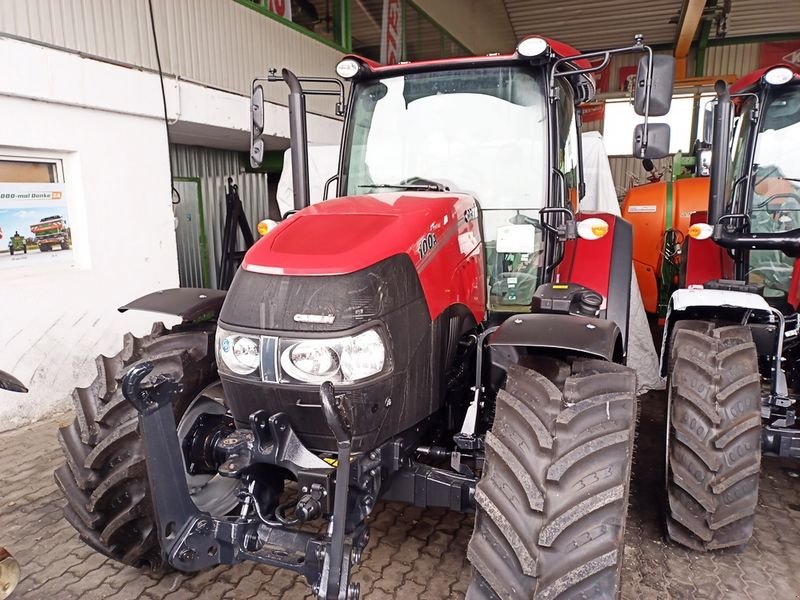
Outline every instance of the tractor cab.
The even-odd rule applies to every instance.
[[[797,142],[800,131],[800,72],[786,65],[764,70],[738,83],[731,88],[735,115],[731,145],[731,163],[724,180],[725,194],[720,213],[721,226],[713,238],[733,250],[737,277],[764,288],[764,295],[772,303],[792,312],[798,308],[800,289],[792,289],[800,285],[800,269],[795,269],[800,250],[800,146]]]
[[[384,66],[356,56],[346,56],[337,67],[338,75],[351,83],[349,102],[340,94],[340,111],[345,118],[337,183],[337,197],[365,197],[399,206],[446,194],[467,196],[473,201],[457,219],[479,222],[478,238],[458,237],[460,250],[479,239],[485,276],[475,320],[503,321],[510,314],[530,311],[536,291],[542,284],[572,280],[571,265],[562,265],[566,247],[577,239],[596,240],[614,229],[609,214],[582,224],[583,217],[575,218],[584,189],[580,131],[580,105],[594,98],[595,88],[591,73],[603,68],[614,53],[647,52],[641,61],[634,103],[638,113],[645,116],[645,124],[636,128],[634,154],[647,159],[665,156],[668,148],[669,128],[662,124],[647,124],[647,117],[666,114],[671,98],[672,64],[662,56],[653,56],[638,37],[634,46],[584,55],[564,43],[532,36],[520,42],[516,53]],[[298,123],[291,138],[295,181],[295,208],[301,209],[308,205],[304,130]],[[263,159],[263,80],[254,81],[252,159],[255,166]],[[319,88],[321,78],[297,78],[289,72],[270,74],[268,82],[286,80],[299,114],[300,104],[292,95],[331,94]],[[417,254],[427,254],[432,245],[446,241],[434,229],[420,233]],[[603,310],[607,302],[609,285],[603,281]],[[617,323],[624,332],[628,322]],[[314,83],[316,89],[302,87]]]

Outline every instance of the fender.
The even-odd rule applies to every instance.
[[[181,317],[184,322],[188,322],[202,319],[206,320],[210,319],[215,320],[218,316],[226,295],[226,291],[203,288],[172,288],[151,293],[141,297],[119,308],[119,312],[123,313],[129,310],[146,311],[172,315]]]
[[[0,370],[0,390],[4,390],[14,392],[27,393],[28,391],[27,387],[15,377],[4,371]]]
[[[520,314],[509,317],[491,336],[487,345],[504,353],[503,348],[514,352],[513,348],[541,348],[561,350],[583,354],[610,361],[621,362],[624,356],[623,337],[619,327],[614,321],[574,315],[542,313],[538,314]]]
[[[669,343],[673,327],[677,321],[689,319],[704,319],[718,317],[722,311],[728,321],[740,320],[747,311],[759,312],[768,315],[775,312],[761,295],[749,292],[716,289],[690,288],[676,290],[671,296],[666,315],[660,358],[660,371],[662,376],[667,376],[668,358],[670,349]]]

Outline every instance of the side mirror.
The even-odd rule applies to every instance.
[[[655,170],[655,166],[654,164],[650,158],[644,158],[642,161],[642,166],[646,172],[650,172],[651,173]]]
[[[644,139],[644,133],[645,129],[644,124],[636,125],[634,130],[633,151],[633,156],[638,158],[647,159],[656,159],[663,158],[669,155],[670,135],[670,128],[668,124],[660,123],[649,123],[647,140]]]
[[[703,142],[710,145],[712,143],[713,129],[713,111],[714,101],[709,101],[705,104],[703,116],[703,134],[702,136]]]
[[[254,84],[251,99],[250,111],[251,113],[251,136],[250,159],[251,165],[254,169],[260,167],[264,159],[265,143],[261,136],[263,132],[265,123],[264,110],[264,92],[263,87],[259,84]]]
[[[639,62],[636,78],[634,96],[634,111],[642,117],[647,111],[650,116],[665,116],[670,110],[674,84],[674,70],[675,62],[673,56],[656,54],[652,56],[652,72],[649,72],[649,55],[642,56]],[[646,110],[647,104],[647,87],[648,79],[650,82],[649,112]]]

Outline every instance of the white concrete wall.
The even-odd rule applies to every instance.
[[[13,65],[9,77],[0,78],[0,154],[35,154],[63,160],[65,184],[76,259],[73,268],[56,265],[40,270],[29,267],[0,270],[0,367],[18,376],[30,389],[28,396],[0,391],[0,430],[12,428],[69,405],[68,395],[75,384],[88,384],[95,375],[94,357],[99,353],[113,354],[121,348],[121,336],[126,330],[142,333],[150,328],[152,315],[120,314],[114,309],[133,297],[161,288],[176,285],[178,278],[164,122],[154,117],[159,107],[155,89],[139,89],[115,75],[112,65],[102,65],[103,77],[99,77],[90,61],[17,42],[0,41],[0,64]]]
[[[159,315],[116,312],[117,307],[141,295],[178,284],[177,258],[171,201],[168,150],[158,76],[151,73],[84,58],[74,54],[0,37],[0,64],[4,65],[0,86],[0,155],[35,155],[62,160],[75,259],[73,267],[54,264],[44,269],[0,269],[0,369],[11,372],[31,389],[27,396],[0,391],[0,431],[13,428],[70,406],[69,395],[75,385],[87,385],[96,375],[94,359],[99,353],[113,354],[120,350],[123,333],[144,334]],[[211,145],[216,137],[231,141],[228,147],[247,148],[248,98],[173,80],[167,91],[170,120],[182,135],[200,136]],[[340,122],[318,117],[309,120],[309,138],[321,142],[338,140]],[[288,117],[285,107],[269,106],[267,114],[276,136],[284,136]]]

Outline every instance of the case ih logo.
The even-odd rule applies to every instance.
[[[796,66],[800,66],[800,48],[799,48],[788,54],[783,57],[783,61],[789,64],[791,64]]]

